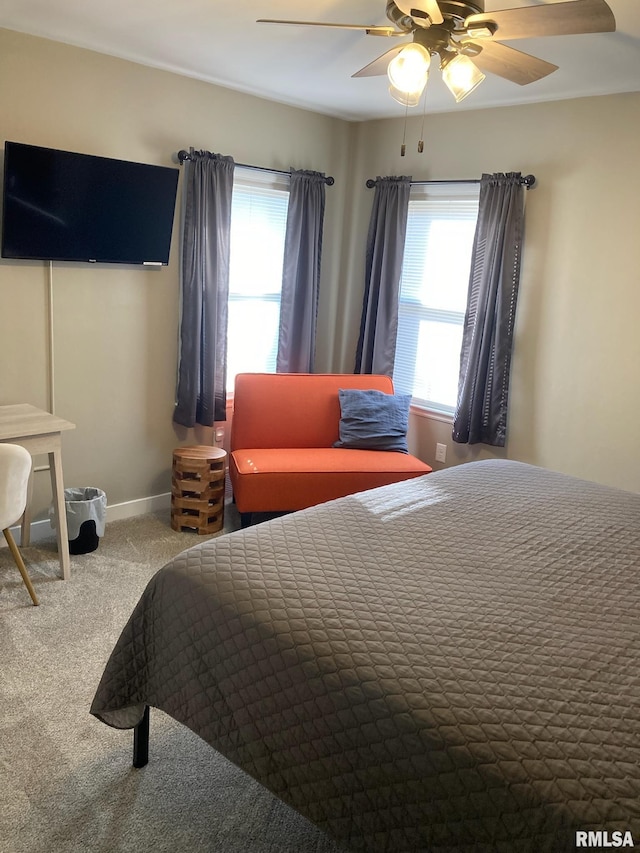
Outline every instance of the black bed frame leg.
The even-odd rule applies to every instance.
[[[150,709],[148,705],[145,708],[142,720],[134,727],[133,750],[133,768],[141,768],[147,765],[148,761],[150,721]]]

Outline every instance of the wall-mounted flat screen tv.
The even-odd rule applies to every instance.
[[[168,264],[178,179],[178,169],[70,152],[7,141],[5,147],[1,254],[3,258],[59,261],[164,265]]]

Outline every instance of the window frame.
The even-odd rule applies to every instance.
[[[474,234],[477,221],[480,185],[478,181],[451,181],[423,182],[412,184],[410,193],[407,231],[409,235],[411,208],[417,202],[433,201],[442,204],[459,201],[465,202],[473,208],[473,216],[466,215],[458,218],[465,222],[473,222]],[[398,294],[398,333],[400,333],[401,319],[411,313],[417,318],[417,323],[424,321],[453,324],[462,330],[466,313],[466,299],[463,310],[451,310],[423,304],[415,298],[402,298],[404,276],[407,265],[407,246],[405,242],[405,254]],[[411,410],[422,416],[449,423],[453,422],[455,407],[440,402],[419,397],[414,394],[415,382],[410,392],[397,387],[396,371],[394,366],[394,384],[398,393],[412,393]],[[402,344],[397,338],[396,343],[396,357]],[[472,238],[469,248],[469,263],[471,258],[473,242]],[[466,281],[465,294],[468,290],[468,275]],[[414,358],[417,363],[417,353],[414,351]],[[424,265],[421,274],[424,275]]]
[[[287,208],[284,212],[284,219],[282,223],[282,248],[283,254],[286,235],[286,220],[290,191],[290,177],[289,173],[266,169],[261,169],[244,166],[236,166],[234,171],[233,192],[236,193],[237,188],[245,188],[249,190],[270,190],[287,195]],[[282,274],[279,278],[279,290],[252,294],[244,294],[231,289],[233,277],[230,267],[230,279],[227,303],[229,313],[233,304],[268,303],[278,305],[278,317],[282,291]],[[232,399],[235,374],[232,378],[229,373],[229,359],[227,356],[227,396]],[[230,264],[233,264],[233,243],[232,241]],[[229,347],[229,330],[227,326],[227,350]],[[276,332],[276,353],[277,349],[278,325]],[[233,196],[232,198],[232,218],[233,216]]]

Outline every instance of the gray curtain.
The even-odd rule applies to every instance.
[[[181,304],[180,353],[174,422],[192,428],[196,423],[211,427],[217,421],[226,419],[226,349],[229,276],[231,208],[234,167],[233,158],[204,151],[190,151],[190,160],[185,161],[185,192],[182,227]]]
[[[313,373],[315,353],[317,311],[321,262],[326,179],[324,174],[312,171],[298,171],[292,169],[285,241],[278,346],[276,366],[277,372]]]
[[[464,323],[458,398],[452,434],[454,441],[462,443],[484,443],[495,446],[504,446],[506,438],[510,365],[523,236],[524,212],[524,191],[520,173],[482,175],[479,200],[479,214],[473,250],[467,309]]]
[[[411,178],[407,176],[377,178],[366,248],[365,289],[360,331],[356,355],[355,373],[377,373],[391,376],[393,372],[397,332],[399,290],[406,233]]]

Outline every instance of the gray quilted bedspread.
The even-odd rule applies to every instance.
[[[348,848],[375,851],[532,851],[575,851],[576,831],[630,832],[640,845],[640,497],[515,462],[490,461],[473,463],[341,499],[206,542],[181,553],[152,579],[111,655],[90,711],[106,723],[123,729],[137,724],[146,703],[176,718]]]

